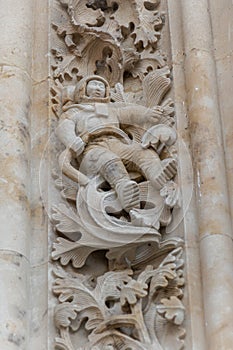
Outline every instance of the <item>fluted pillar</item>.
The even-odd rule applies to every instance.
[[[186,86],[188,105],[189,128],[191,135],[193,161],[197,199],[201,264],[207,345],[207,349],[215,350],[232,349],[233,339],[233,276],[232,272],[233,262],[232,231],[229,210],[229,203],[222,138],[222,129],[218,101],[218,92],[214,57],[212,43],[211,27],[210,23],[208,1],[204,0],[197,1],[191,0],[182,0],[183,26],[186,59],[185,64]]]
[[[32,40],[33,28],[33,0],[10,0],[6,1],[0,0],[1,13],[0,30],[0,70],[0,147],[1,151],[0,202],[0,278],[1,282],[0,293],[0,302],[1,306],[0,319],[1,349],[6,350],[27,349],[28,337],[29,310],[28,306],[29,296],[29,250],[31,227],[30,221],[31,217],[30,202],[30,121],[31,87]]]

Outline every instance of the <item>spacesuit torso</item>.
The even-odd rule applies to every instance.
[[[110,128],[115,129],[115,131],[119,130],[121,132],[120,128],[119,121],[117,114],[117,109],[113,110],[107,104],[101,103],[95,103],[91,104],[82,104],[74,105],[70,106],[68,110],[64,113],[75,123],[75,129],[76,135],[80,136],[85,138],[85,135],[92,133],[98,130],[104,129],[108,130]]]

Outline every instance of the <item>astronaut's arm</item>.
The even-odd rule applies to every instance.
[[[153,108],[148,108],[141,105],[129,105],[119,109],[119,113],[118,113],[120,124],[136,125],[143,126],[148,125],[152,126],[158,124],[162,116],[162,109],[157,106]]]
[[[84,149],[85,145],[85,144],[81,138],[82,137],[77,136],[75,130],[75,123],[73,120],[69,119],[62,119],[60,122],[56,132],[60,140],[66,147],[71,149],[77,154],[81,154]]]

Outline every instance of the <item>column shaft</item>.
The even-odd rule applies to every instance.
[[[192,144],[193,162],[196,181],[196,190],[198,201],[198,221],[199,227],[201,260],[206,329],[208,349],[214,350],[231,349],[233,342],[233,281],[232,268],[233,264],[232,231],[229,210],[229,204],[222,139],[220,116],[218,102],[218,93],[214,58],[212,48],[212,36],[209,15],[208,0],[197,1],[191,0],[182,0],[183,20],[183,28],[185,45],[186,61],[185,67],[189,122]]]
[[[204,318],[201,278],[199,243],[199,236],[197,220],[197,207],[195,199],[195,194],[193,190],[193,176],[192,161],[190,151],[190,137],[188,127],[186,96],[186,88],[184,70],[184,51],[183,34],[181,10],[181,5],[180,1],[168,0],[168,5],[169,23],[171,40],[172,62],[172,72],[173,76],[175,109],[176,113],[176,128],[178,135],[178,140],[177,145],[178,149],[179,169],[179,183],[182,195],[182,210],[178,216],[182,215],[182,220],[177,232],[184,232],[185,260],[186,279],[185,294],[185,304],[187,317],[186,326],[185,324],[187,335],[185,341],[185,345],[188,350],[206,350]]]
[[[33,2],[29,0],[23,0],[19,1],[11,0],[6,1],[0,0],[1,13],[0,30],[1,34],[0,41],[0,142],[1,155],[0,198],[0,278],[1,282],[0,295],[0,303],[3,307],[0,314],[1,349],[7,350],[28,349],[28,330],[29,310],[28,306],[29,294],[29,246],[31,229],[30,220],[31,215],[30,204],[30,115],[31,93],[31,75],[33,20]]]

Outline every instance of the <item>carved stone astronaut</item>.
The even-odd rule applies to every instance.
[[[138,208],[140,204],[139,199],[139,188],[137,182],[131,179],[129,173],[131,171],[138,171],[158,189],[161,189],[165,183],[175,175],[176,171],[176,160],[169,158],[161,161],[155,151],[151,149],[143,149],[141,144],[130,139],[128,135],[124,132],[129,125],[140,126],[146,130],[152,126],[158,124],[161,116],[158,108],[150,109],[140,105],[130,104],[126,104],[110,103],[110,90],[109,85],[106,80],[98,76],[90,76],[81,80],[76,87],[74,97],[74,104],[63,107],[64,112],[61,116],[58,131],[58,136],[65,146],[70,149],[75,153],[80,165],[79,170],[90,178],[100,173],[116,192],[122,207],[127,211],[133,208]]]

